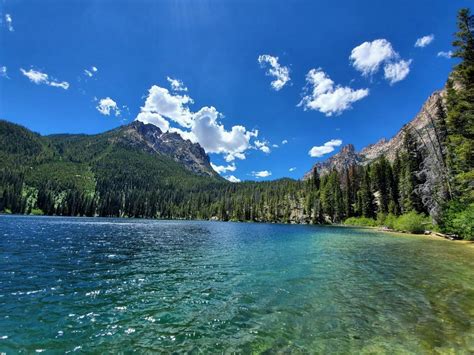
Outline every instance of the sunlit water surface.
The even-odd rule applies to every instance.
[[[9,353],[42,351],[62,353],[72,351],[101,352],[152,351],[203,352],[376,353],[437,352],[470,353],[474,351],[474,249],[470,246],[426,237],[400,236],[359,229],[326,227],[208,222],[2,216],[0,221],[0,351]]]

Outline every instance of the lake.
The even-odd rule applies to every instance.
[[[474,351],[474,248],[469,245],[421,236],[406,236],[353,228],[219,222],[8,216],[0,216],[0,351],[10,353],[43,351],[60,353],[77,351],[101,353],[106,352],[149,351],[208,352],[371,353],[442,352],[469,353]]]

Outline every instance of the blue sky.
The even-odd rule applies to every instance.
[[[0,118],[19,123],[41,134],[62,133],[99,133],[130,122],[137,118],[179,132],[185,137],[201,143],[223,175],[242,180],[260,180],[286,177],[300,178],[314,163],[335,153],[345,144],[352,143],[359,149],[384,137],[390,138],[417,113],[425,99],[435,90],[442,88],[455,60],[438,54],[451,50],[452,35],[456,28],[457,9],[471,6],[471,1],[452,0],[410,1],[220,1],[16,1],[1,1],[0,50]]]

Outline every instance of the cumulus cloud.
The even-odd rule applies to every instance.
[[[284,139],[285,140],[282,140],[281,144],[284,145],[288,143],[288,140]]]
[[[452,51],[441,51],[437,53],[437,56],[440,57],[446,58],[448,59],[452,57],[453,53]]]
[[[230,130],[226,130],[223,125],[218,122],[218,111],[213,107],[203,107],[198,112],[193,115],[193,124],[191,130],[199,143],[208,153],[221,153],[239,158],[241,158],[244,151],[250,147],[250,139],[258,135],[258,131],[249,131],[243,126],[239,125],[233,126]]]
[[[187,92],[188,90],[188,89],[181,80],[177,79],[172,79],[174,78],[167,77],[167,81],[169,82],[171,87],[173,91],[182,91]]]
[[[263,140],[265,141],[255,140],[254,144],[256,149],[260,150],[265,153],[268,154],[272,151],[271,150],[268,145],[269,143],[270,142]]]
[[[321,68],[316,69],[311,69],[306,76],[307,86],[311,88],[306,90],[306,94],[298,105],[303,107],[306,110],[316,110],[328,116],[336,115],[351,108],[351,104],[364,98],[369,94],[369,89],[361,89],[355,90],[349,87],[344,87],[339,85],[335,85],[334,83]]]
[[[404,61],[406,60],[401,60],[394,63],[388,63],[384,68],[384,77],[389,81],[391,85],[402,80],[406,78],[410,71],[410,65],[413,60]]]
[[[93,77],[98,70],[98,68],[94,66],[92,66],[92,67],[88,69],[84,69],[84,75],[88,76],[89,77]]]
[[[170,93],[168,89],[155,85],[153,85],[149,90],[144,106],[141,108],[141,112],[145,112],[158,114],[165,118],[173,121],[183,127],[190,128],[193,122],[193,115],[187,105],[193,103],[193,101],[188,95],[175,95]]]
[[[59,87],[64,89],[67,90],[70,86],[68,82],[64,81],[60,82],[53,78],[50,79],[49,75],[45,73],[32,69],[28,70],[28,71],[22,68],[20,70],[22,73],[24,75],[32,82],[38,85],[42,84],[47,85],[54,87]]]
[[[101,114],[108,116],[113,112],[115,116],[119,116],[121,112],[117,104],[114,100],[109,97],[98,100],[100,101],[96,108]]]
[[[383,64],[384,66],[384,77],[392,84],[402,80],[409,74],[412,60],[406,60],[400,59],[400,55],[395,51],[391,43],[385,39],[378,39],[371,42],[365,42],[353,49],[350,56],[351,63],[355,69],[361,72],[363,76],[369,76],[376,73]]]
[[[224,177],[226,179],[231,182],[236,183],[241,182],[241,180],[233,175],[228,175]]]
[[[137,115],[136,120],[140,121],[147,124],[152,124],[158,127],[164,132],[168,131],[170,128],[169,122],[159,114],[157,113],[142,111]]]
[[[235,163],[230,164],[226,166],[222,165],[216,165],[211,162],[211,165],[214,170],[218,173],[220,174],[230,171],[228,172],[232,172],[236,170],[236,166]]]
[[[308,153],[311,157],[320,157],[326,154],[330,153],[335,150],[335,146],[336,148],[342,144],[342,140],[338,139],[333,139],[320,146],[316,146],[312,147]]]
[[[289,172],[292,172],[296,170],[296,167],[291,167],[290,169],[289,167]]]
[[[427,46],[431,43],[433,42],[434,38],[435,38],[433,34],[430,34],[417,39],[414,46],[417,47],[422,48]]]
[[[365,76],[371,75],[378,71],[380,65],[390,59],[397,57],[397,55],[390,42],[385,39],[378,39],[371,42],[365,42],[353,49],[350,56],[350,59],[355,69],[359,71]]]
[[[290,71],[288,67],[280,65],[278,62],[279,58],[275,56],[267,55],[269,54],[265,54],[258,57],[258,62],[262,68],[268,68],[265,75],[272,76],[275,80],[271,82],[272,88],[277,91],[281,90],[286,84],[286,83],[290,81],[290,74],[289,76]]]
[[[5,14],[5,21],[7,28],[10,32],[12,32],[14,31],[13,24],[13,20],[11,15],[9,14]]]
[[[264,170],[262,171],[253,171],[251,175],[257,178],[264,178],[268,177],[272,175],[271,171]]]
[[[207,153],[215,153],[225,155],[225,161],[230,162],[236,159],[245,159],[245,151],[252,147],[251,139],[258,136],[258,130],[249,131],[244,126],[238,125],[233,126],[227,130],[220,121],[222,116],[215,107],[209,106],[202,107],[198,112],[192,112],[189,105],[195,102],[188,96],[172,93],[167,89],[154,84],[149,90],[145,103],[136,119],[147,123],[151,123],[156,125],[164,131],[168,130],[179,134],[184,138],[201,145]],[[180,127],[171,127],[169,120],[175,123]]]

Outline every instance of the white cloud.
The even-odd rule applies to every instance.
[[[263,140],[265,141],[255,140],[254,144],[255,144],[256,149],[260,150],[265,153],[268,154],[272,151],[271,150],[268,145],[269,143],[270,142]]]
[[[410,65],[413,60],[404,61],[406,60],[401,60],[394,63],[389,63],[385,65],[384,70],[384,77],[389,81],[391,85],[406,78],[410,71]]]
[[[307,85],[312,87],[310,91],[301,101],[297,106],[303,106],[305,110],[317,110],[327,116],[337,115],[351,108],[351,104],[367,96],[369,93],[369,89],[361,89],[355,90],[349,87],[343,87],[339,85],[335,86],[334,83],[321,68],[316,69],[311,69],[306,76]]]
[[[31,69],[27,71],[22,68],[19,68],[23,75],[24,75],[32,82],[38,85],[43,84],[48,85],[54,87],[58,87],[62,88],[66,90],[70,87],[69,83],[65,81],[61,82],[60,82],[55,79],[50,80],[49,75],[45,73],[32,69]]]
[[[390,42],[384,39],[378,39],[371,42],[365,42],[353,49],[351,53],[350,58],[355,69],[361,72],[365,76],[371,75],[378,71],[379,68],[382,63],[398,56],[398,55],[394,50]]]
[[[216,165],[211,162],[211,165],[214,170],[218,173],[221,174],[229,171],[232,172],[236,170],[235,162],[226,166],[220,165]]]
[[[93,66],[89,69],[84,69],[84,75],[88,76],[89,77],[93,77],[96,72],[98,71],[97,67]]]
[[[441,51],[437,53],[438,58],[439,57],[448,58],[448,59],[452,57],[453,53],[452,51]]]
[[[12,16],[9,14],[5,14],[5,20],[7,27],[10,32],[13,32],[14,30],[13,26],[12,22],[13,24]]]
[[[236,159],[244,160],[246,159],[246,155],[243,153],[234,153],[232,154],[227,154],[225,157],[226,162],[231,162],[235,160]]]
[[[265,170],[261,171],[253,171],[251,175],[257,178],[265,178],[270,176],[273,174],[269,171]]]
[[[258,135],[258,131],[248,131],[244,126],[238,125],[232,127],[230,131],[226,130],[223,125],[218,122],[218,118],[219,114],[214,107],[203,107],[198,112],[193,115],[193,124],[191,130],[196,139],[206,152],[211,153],[220,153],[233,156],[240,159],[242,155],[250,146],[250,139]]]
[[[290,72],[289,68],[285,66],[281,66],[278,62],[279,58],[275,56],[267,55],[269,54],[265,54],[258,57],[258,61],[261,67],[266,68],[268,64],[270,66],[266,72],[266,75],[271,76],[275,78],[271,83],[272,88],[277,91],[281,90],[286,84],[286,83],[290,81]]]
[[[0,77],[8,78],[7,67],[5,66],[1,66],[0,69]]]
[[[434,38],[435,38],[433,34],[430,34],[417,39],[415,43],[415,47],[419,47],[422,48],[427,46],[431,43],[433,42]]]
[[[384,77],[389,81],[391,85],[404,79],[409,73],[412,60],[406,60],[400,59],[400,55],[395,51],[391,43],[385,39],[378,39],[371,42],[365,42],[353,49],[350,56],[350,59],[355,69],[361,72],[365,77],[376,73],[382,64],[384,64]]]
[[[172,79],[174,78],[167,77],[167,81],[169,82],[171,87],[173,91],[182,91],[187,92],[188,90],[188,89],[181,80],[177,79]]]
[[[113,111],[116,117],[120,115],[120,110],[117,104],[114,100],[109,97],[99,100],[99,104],[95,107],[101,114],[109,116]]]
[[[339,146],[342,144],[342,140],[338,139],[333,139],[320,146],[316,146],[312,147],[308,153],[311,157],[320,157],[333,151],[334,151],[335,147]]]
[[[272,147],[275,148],[279,148],[279,145],[277,144],[272,144]]]
[[[284,139],[285,140],[282,140],[281,144],[284,145],[288,143],[288,140]]]
[[[141,110],[136,119],[147,123],[154,123],[164,131],[167,130],[180,134],[184,139],[188,139],[194,143],[198,142],[207,153],[215,153],[225,155],[225,161],[230,162],[236,159],[245,159],[245,151],[252,147],[250,140],[258,135],[258,131],[249,131],[244,126],[238,125],[233,126],[228,131],[220,121],[222,115],[213,107],[202,107],[198,112],[192,112],[188,106],[194,102],[189,96],[171,93],[165,88],[155,85],[150,88],[144,105]],[[179,127],[171,127],[168,121],[174,121]]]
[[[236,183],[241,182],[241,180],[233,175],[227,175],[229,176],[225,176],[224,178],[231,182]]]
[[[296,167],[291,167],[290,169],[289,167],[289,172],[292,172],[296,170]]]
[[[136,120],[140,121],[147,124],[152,124],[160,128],[162,132],[166,132],[170,129],[169,122],[160,115],[158,113],[148,112],[142,112],[144,111],[140,112],[136,118]]]
[[[141,109],[142,112],[156,113],[167,119],[171,120],[184,127],[190,128],[193,122],[193,115],[187,105],[193,103],[193,101],[188,95],[175,95],[169,92],[168,89],[155,85],[153,85],[150,89],[144,105]]]

